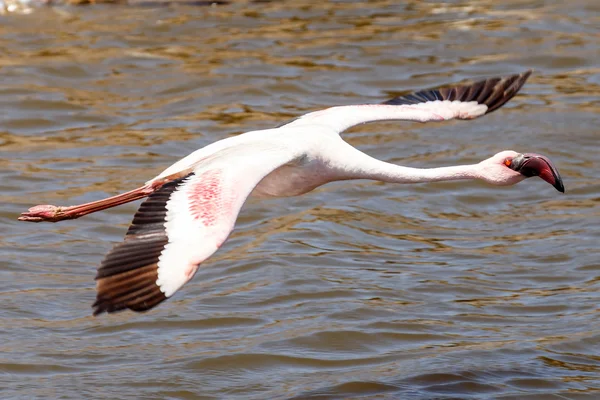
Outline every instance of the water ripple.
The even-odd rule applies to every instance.
[[[0,159],[1,239],[0,383],[3,398],[294,399],[400,398],[405,399],[588,399],[600,397],[599,281],[600,174],[597,149],[600,108],[600,78],[597,25],[598,1],[396,2],[233,1],[210,7],[187,5],[155,7],[132,0],[130,4],[34,8],[29,15],[3,15],[1,29],[3,85],[0,89]],[[21,224],[15,216],[37,203],[77,204],[132,189],[193,149],[245,131],[276,126],[303,113],[332,105],[380,101],[407,91],[477,77],[521,72],[530,67],[536,71],[522,92],[501,110],[480,119],[439,124],[385,123],[359,126],[344,134],[344,139],[376,158],[419,168],[477,162],[502,149],[547,153],[560,168],[568,192],[561,196],[539,179],[506,189],[473,182],[394,186],[365,181],[337,182],[296,199],[249,200],[229,241],[174,298],[147,314],[124,313],[92,318],[95,269],[106,252],[121,239],[138,203],[54,225]]]

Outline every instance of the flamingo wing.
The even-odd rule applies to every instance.
[[[492,112],[503,106],[507,102],[519,91],[533,71],[529,70],[525,72],[505,77],[498,77],[482,80],[472,84],[441,87],[416,92],[396,97],[381,104],[370,104],[333,107],[304,115],[284,126],[321,125],[328,126],[339,133],[355,125],[376,121],[387,120],[400,120],[424,122],[457,119],[473,119]]]
[[[94,315],[128,309],[139,311],[149,310],[171,296],[193,277],[200,264],[214,253],[228,237],[233,228],[241,207],[255,186],[271,171],[295,159],[299,151],[272,144],[254,144],[226,149],[205,160],[188,175],[165,184],[144,201],[136,213],[123,242],[117,245],[106,255],[97,272],[97,297],[94,305]]]

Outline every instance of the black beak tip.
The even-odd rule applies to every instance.
[[[565,193],[565,189],[562,178],[561,177],[556,169],[552,167],[552,174],[554,179],[554,183],[553,185],[559,192],[564,193]]]

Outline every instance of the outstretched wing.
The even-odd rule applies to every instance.
[[[268,173],[298,157],[297,151],[282,146],[255,143],[222,150],[206,160],[188,175],[165,184],[141,204],[122,243],[117,245],[108,253],[98,269],[97,278],[97,297],[94,305],[94,315],[128,309],[139,311],[149,310],[172,295],[193,277],[199,265],[216,251],[228,237],[233,228],[241,207],[253,189]]]
[[[490,78],[471,84],[429,89],[397,97],[380,104],[373,104],[342,106],[334,107],[314,112],[304,115],[284,126],[318,125],[327,126],[340,133],[354,125],[383,120],[402,120],[423,122],[456,119],[473,119],[492,112],[501,107],[519,91],[531,74],[531,70],[522,73],[505,77]]]

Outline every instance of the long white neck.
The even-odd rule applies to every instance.
[[[336,178],[344,180],[351,179],[368,179],[391,183],[416,183],[474,179],[481,179],[483,178],[480,164],[461,165],[435,168],[414,168],[401,166],[381,161],[371,157],[363,153],[344,142],[347,146],[338,154],[342,157],[336,157],[339,162],[335,162]]]
[[[474,179],[482,178],[478,172],[476,164],[423,169],[399,166],[392,164],[381,162],[381,164],[375,168],[366,168],[354,169],[347,172],[345,179],[369,179],[391,183],[416,183],[446,181]]]

